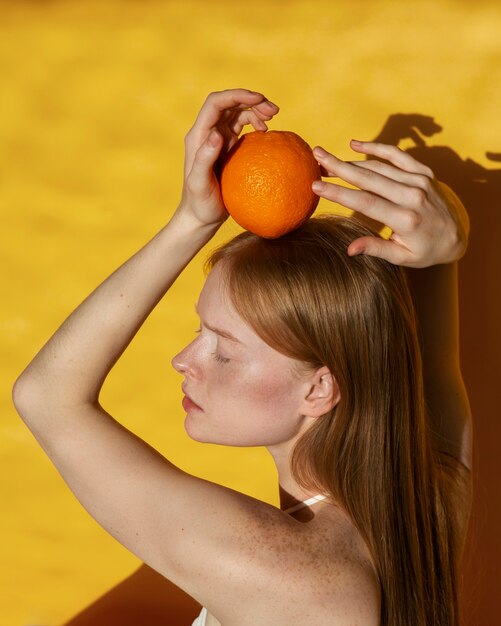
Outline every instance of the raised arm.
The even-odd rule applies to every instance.
[[[200,602],[227,618],[228,596],[248,597],[250,576],[242,567],[242,551],[252,558],[259,554],[268,555],[266,542],[251,532],[258,527],[255,515],[271,515],[276,521],[275,530],[286,516],[274,507],[182,472],[150,446],[121,425],[99,405],[99,393],[106,376],[151,311],[189,261],[209,240],[227,216],[221,201],[214,165],[221,154],[235,142],[243,126],[248,123],[261,130],[278,109],[260,94],[243,89],[210,94],[186,140],[185,176],[182,200],[172,219],[156,236],[107,279],[76,309],[35,357],[16,382],[13,394],[16,408],[77,498],[102,527],[142,560]],[[261,584],[257,578],[249,587],[256,590]],[[262,576],[257,567],[255,577]]]
[[[244,124],[251,123],[257,128],[263,128],[262,118],[269,119],[278,110],[270,105],[261,94],[244,90],[234,90],[210,95],[186,138],[185,177],[182,201],[168,224],[148,243],[109,277],[75,310],[27,367],[18,380],[14,390],[14,398],[22,416],[40,435],[42,444],[53,428],[60,427],[51,415],[50,404],[63,405],[97,404],[100,389],[108,373],[150,313],[194,255],[208,242],[227,217],[221,198],[213,167],[221,153],[228,150],[236,140]],[[30,397],[36,390],[37,402],[31,404]]]
[[[321,150],[314,151],[327,176],[336,176],[358,187],[354,190],[325,181],[318,187],[317,194],[392,227],[393,232],[389,240],[376,237],[365,237],[352,242],[348,249],[348,255],[367,254],[380,257],[406,268],[417,315],[423,359],[423,370],[426,398],[437,450],[458,459],[466,468],[471,468],[471,424],[470,409],[460,370],[458,329],[457,262],[466,250],[469,231],[469,221],[466,211],[457,196],[445,185],[436,181],[430,169],[397,147],[371,142],[351,142],[353,150],[378,159],[346,163]]]

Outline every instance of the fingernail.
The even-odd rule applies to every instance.
[[[349,256],[356,256],[364,253],[364,251],[365,251],[363,247],[357,247],[353,249],[350,250],[352,251],[348,251]]]
[[[274,109],[279,110],[279,107],[271,101],[267,100],[265,103],[269,108],[273,108]]]
[[[316,146],[313,151],[314,155],[320,158],[323,158],[327,156],[328,154],[324,149],[319,146]]]
[[[312,187],[313,191],[319,192],[323,190],[324,188],[324,183],[321,181],[317,180],[312,183]]]
[[[351,139],[351,145],[358,146],[362,146],[364,142],[358,141],[360,140]]]

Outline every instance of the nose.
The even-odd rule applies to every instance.
[[[186,376],[194,373],[195,370],[194,365],[193,352],[192,348],[194,341],[187,346],[180,352],[172,358],[171,363],[173,368],[179,373]]]

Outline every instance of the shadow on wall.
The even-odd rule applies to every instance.
[[[475,493],[472,520],[464,562],[462,587],[463,623],[467,626],[487,626],[496,623],[500,612],[497,584],[501,577],[501,540],[499,534],[501,522],[501,502],[498,496],[498,483],[501,476],[501,455],[499,451],[501,431],[497,408],[500,404],[501,372],[500,366],[501,336],[498,326],[501,319],[501,269],[497,251],[501,237],[501,169],[488,169],[469,159],[464,160],[448,146],[427,146],[425,139],[443,130],[432,118],[418,114],[396,114],[390,116],[375,140],[395,145],[410,139],[416,145],[407,151],[418,160],[432,168],[436,177],[449,185],[462,200],[470,215],[471,233],[469,249],[459,266],[462,370],[470,398],[474,420]],[[147,624],[151,626],[171,624],[190,624],[200,609],[198,604],[174,585],[146,566],[142,566],[134,574],[106,593],[93,604],[69,621],[65,626],[125,626],[129,624]],[[501,154],[485,153],[493,163],[501,161]]]
[[[470,399],[474,422],[474,503],[469,535],[463,566],[462,594],[463,624],[485,626],[497,623],[501,609],[498,585],[501,578],[501,502],[498,485],[501,478],[501,456],[499,449],[501,438],[501,422],[499,415],[501,380],[501,257],[499,253],[501,234],[501,169],[495,167],[495,163],[501,161],[501,153],[486,152],[486,157],[494,163],[492,168],[483,167],[471,159],[463,159],[448,146],[426,146],[426,138],[438,133],[443,129],[430,117],[418,114],[396,114],[390,116],[375,140],[397,146],[403,141],[413,140],[415,146],[406,150],[409,154],[432,169],[436,178],[448,184],[462,200],[470,215],[471,231],[468,251],[459,264],[461,359],[461,368]]]

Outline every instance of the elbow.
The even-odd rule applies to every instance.
[[[71,410],[83,404],[90,404],[95,405],[98,401],[81,394],[77,395],[73,390],[69,389],[68,383],[52,376],[47,375],[37,369],[28,367],[16,380],[12,389],[12,401],[17,412],[25,424],[32,430],[36,425],[45,424],[52,421],[53,417],[62,410]]]
[[[30,426],[31,423],[36,420],[42,409],[50,406],[53,399],[54,393],[48,393],[49,389],[46,380],[37,376],[28,368],[18,377],[13,386],[12,391],[12,401],[17,412],[26,425]]]
[[[28,417],[34,404],[36,396],[33,383],[25,373],[23,373],[18,377],[13,386],[12,391],[12,400],[17,412],[23,421],[27,422]]]
[[[49,444],[51,435],[53,431],[55,410],[53,403],[51,405],[50,396],[46,391],[47,386],[46,381],[38,379],[33,373],[25,371],[18,377],[13,386],[12,391],[12,399],[14,406],[22,421],[42,447],[46,449]]]

